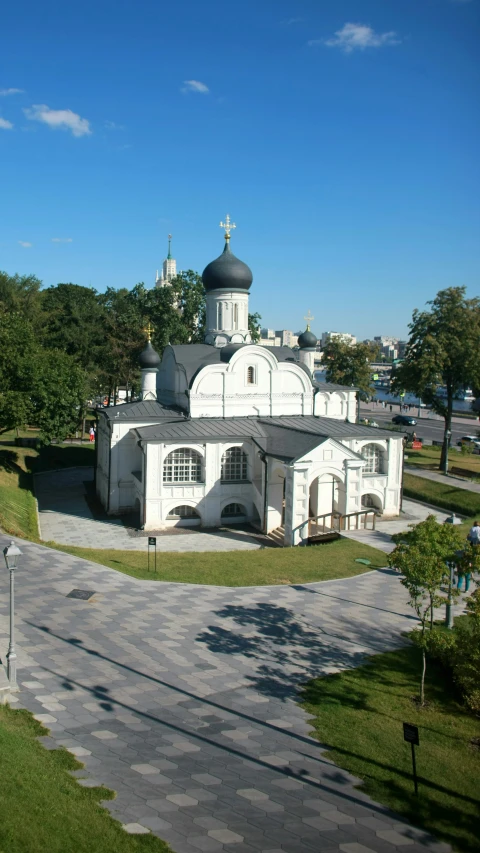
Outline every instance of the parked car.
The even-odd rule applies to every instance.
[[[457,442],[457,446],[461,446],[465,445],[473,450],[471,451],[476,454],[480,454],[480,440],[477,436],[473,436],[464,436],[459,440]]]
[[[415,426],[417,423],[416,419],[407,415],[398,414],[393,417],[392,420],[393,423],[398,425]]]

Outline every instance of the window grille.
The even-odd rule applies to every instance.
[[[195,508],[185,505],[181,505],[172,509],[167,515],[167,519],[180,518],[186,519],[187,518],[198,518],[199,515]]]
[[[247,384],[255,384],[255,369],[252,365],[247,368]]]
[[[366,464],[363,469],[363,474],[374,473],[383,473],[383,451],[377,444],[368,444],[363,447],[361,453],[366,462]]]
[[[226,506],[225,506],[221,513],[222,517],[246,516],[245,508],[241,505],[237,503],[232,503]]]
[[[169,453],[164,462],[163,478],[164,482],[202,482],[202,459],[199,453],[189,448],[180,448]]]
[[[224,481],[240,481],[247,480],[248,473],[247,470],[247,457],[243,450],[239,447],[233,447],[226,450],[222,458],[221,469],[221,479]]]

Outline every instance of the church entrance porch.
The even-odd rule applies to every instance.
[[[310,485],[309,496],[309,517],[313,523],[322,521],[323,525],[335,529],[334,519],[337,517],[345,514],[346,504],[345,484],[343,480],[340,476],[329,472],[320,475],[315,478]]]

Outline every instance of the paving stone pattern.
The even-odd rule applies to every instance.
[[[245,588],[239,589],[138,581],[97,565],[27,542],[20,544],[24,555],[16,576],[17,643],[19,655],[17,707],[29,708],[51,731],[42,741],[48,749],[62,744],[85,763],[85,769],[74,772],[82,786],[104,784],[118,793],[106,806],[131,834],[151,831],[166,840],[177,853],[230,851],[241,853],[387,853],[404,850],[443,853],[451,849],[408,824],[353,786],[359,781],[334,765],[318,742],[309,737],[308,717],[295,703],[297,685],[311,676],[357,665],[368,653],[394,648],[401,643],[400,633],[413,625],[398,576],[387,571],[370,573],[347,580],[302,586]],[[5,576],[0,587],[0,649],[7,650],[8,596]],[[74,588],[96,591],[88,602],[65,597]],[[0,536],[2,549],[8,539]]]
[[[93,483],[94,467],[78,467],[35,474],[35,493],[38,505],[39,516],[40,538],[45,541],[84,547],[138,551],[148,551],[148,532],[143,533],[127,528],[120,517],[108,516],[95,504],[95,512],[87,499]],[[197,530],[176,528],[169,532],[149,532],[157,536],[157,551],[197,552],[202,551],[255,550],[266,545],[264,538],[250,536],[241,530]]]

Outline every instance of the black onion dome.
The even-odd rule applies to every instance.
[[[317,336],[307,328],[307,330],[300,335],[298,339],[298,345],[300,349],[316,348],[317,344]]]
[[[202,279],[206,292],[218,289],[238,289],[249,290],[251,284],[253,279],[253,275],[249,267],[232,253],[229,246],[229,242],[227,240],[223,253],[215,260],[209,263],[205,268],[202,274]]]
[[[160,365],[161,359],[157,352],[154,350],[150,341],[148,341],[145,347],[141,353],[140,352],[139,361],[141,369],[156,368]]]

